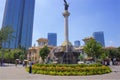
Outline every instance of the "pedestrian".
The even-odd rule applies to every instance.
[[[113,60],[113,64],[116,65],[116,58],[114,56]]]
[[[15,66],[17,66],[17,60],[15,60]]]
[[[23,68],[25,65],[25,61],[23,61],[22,65],[23,63]]]
[[[29,61],[29,73],[32,73],[32,63],[33,62]]]
[[[2,60],[0,63],[2,67]]]
[[[110,65],[111,67],[113,63],[111,59],[110,61]]]
[[[107,66],[107,61],[104,62],[105,66]]]

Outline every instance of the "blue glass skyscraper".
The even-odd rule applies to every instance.
[[[10,41],[10,45],[9,48],[17,48],[20,44],[23,48],[24,46],[27,50],[30,46],[31,48],[32,42],[32,38],[33,28],[34,12],[35,0],[6,0],[6,2],[3,21],[2,27],[9,26],[13,27],[14,31],[13,36],[15,37],[14,39]],[[3,46],[5,48],[9,47],[8,46],[8,43],[4,43]]]
[[[94,32],[93,35],[94,39],[98,42],[104,47],[105,47],[104,37],[104,33],[101,31],[99,32]]]
[[[74,45],[75,47],[79,47],[80,46],[80,42],[81,41],[78,40],[74,41]]]
[[[48,45],[55,46],[57,46],[57,34],[55,33],[48,33]]]

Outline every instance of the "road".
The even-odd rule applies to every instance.
[[[114,71],[112,72],[107,74],[99,75],[84,76],[54,76],[46,75],[34,74],[30,74],[27,72],[26,71],[24,67],[20,66],[20,65],[16,67],[15,65],[10,65],[8,66],[0,67],[0,80],[120,80],[120,66],[110,66],[110,68]]]

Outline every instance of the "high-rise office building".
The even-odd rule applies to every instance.
[[[55,33],[48,33],[48,45],[55,46],[57,46],[57,34]]]
[[[80,46],[80,42],[81,41],[78,40],[74,41],[74,45],[75,47],[79,47]]]
[[[94,39],[98,42],[104,47],[105,47],[104,36],[104,32],[100,31],[101,32],[94,32],[93,35]]]
[[[31,48],[32,42],[32,38],[33,28],[34,12],[35,0],[6,0],[6,3],[4,13],[3,22],[2,27],[9,26],[11,26],[14,30],[13,36],[15,37],[14,39],[10,41],[10,45],[9,48],[17,48],[20,44],[23,48],[24,46],[27,50],[30,46]],[[4,43],[2,44],[4,48],[8,48],[8,43]]]

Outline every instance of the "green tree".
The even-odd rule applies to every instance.
[[[19,44],[18,46],[18,50],[19,48],[21,50],[23,54],[21,54],[21,58],[25,58],[23,59],[27,58],[27,52],[26,48],[22,46]]]
[[[8,50],[10,49],[4,49],[4,62],[8,62],[11,63],[9,62],[13,60],[13,55],[12,57],[11,51]],[[3,55],[1,54],[3,53],[0,49],[0,58],[1,60]]]
[[[25,55],[21,54],[19,57],[22,62],[25,58]]]
[[[44,61],[50,52],[49,48],[46,46],[44,46],[39,52],[39,54],[41,57],[43,61],[44,63]]]
[[[15,49],[14,52],[14,57],[17,59],[21,58],[20,57],[21,54],[22,56],[23,52],[21,49]]]
[[[84,58],[83,54],[81,54],[79,55],[80,61],[83,61]]]
[[[2,52],[1,54],[2,54],[1,62],[3,63],[4,55],[3,51],[5,50],[3,49],[2,48],[2,43],[8,42],[6,43],[10,44],[10,40],[12,40],[13,36],[14,35],[12,35],[14,31],[13,32],[13,28],[9,26],[4,26],[6,27],[2,27],[0,31],[0,48]],[[9,45],[8,46],[9,48]]]
[[[8,42],[9,44],[10,40],[12,40],[14,36],[12,35],[14,31],[12,27],[8,26],[4,27],[2,27],[0,31],[0,44],[5,43],[3,42]],[[2,48],[2,45],[1,46]]]
[[[120,47],[117,48],[120,53]]]
[[[120,47],[116,48],[118,49],[118,56],[117,56],[120,60]]]
[[[25,58],[25,55],[23,51],[22,50],[17,48],[18,49],[10,49],[12,50],[8,49],[4,49],[4,62],[8,62],[11,63],[9,62],[14,63],[16,59],[20,59],[22,62]],[[0,49],[0,61],[2,58],[2,51]]]
[[[22,55],[24,59],[27,58],[27,51],[25,47],[21,47],[21,49],[23,53]]]
[[[103,49],[102,51],[102,47],[101,44],[96,41],[96,40],[91,38],[86,44],[84,47],[85,54],[86,52],[88,56],[93,58],[95,61],[99,58],[102,53]]]
[[[118,46],[118,48],[112,47],[108,47],[110,48],[106,48],[106,49],[108,52],[110,58],[115,58],[113,57],[119,58],[120,56],[120,51]]]
[[[108,58],[109,56],[109,52],[107,50],[103,49],[103,51],[101,55],[100,56],[100,60],[102,61]]]
[[[104,54],[101,54],[100,58],[101,60],[105,60],[107,56],[103,53]]]

